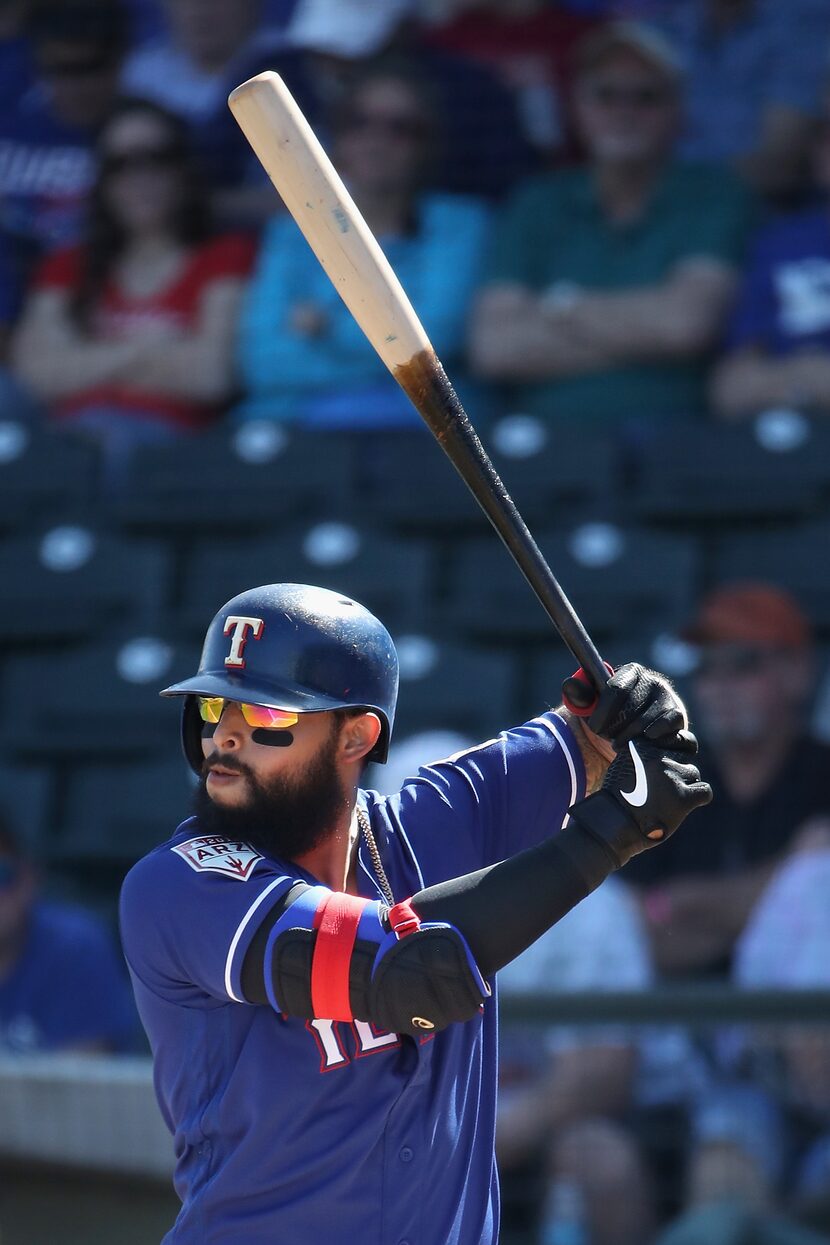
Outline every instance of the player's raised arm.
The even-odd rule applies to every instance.
[[[512,960],[632,856],[668,838],[692,810],[710,801],[711,789],[690,759],[696,751],[694,736],[684,731],[671,752],[652,742],[629,743],[610,766],[599,791],[571,807],[569,824],[555,838],[495,865],[425,889],[389,909],[383,904],[298,882],[272,910],[250,944],[242,970],[241,986],[248,1002],[269,1003],[277,1012],[308,1018],[363,1019],[399,1034],[440,1029],[475,1016],[491,992],[484,979]]]

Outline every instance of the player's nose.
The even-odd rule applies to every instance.
[[[213,734],[213,743],[215,747],[223,749],[232,750],[240,747],[243,741],[246,725],[241,712],[237,705],[231,702],[226,704]]]

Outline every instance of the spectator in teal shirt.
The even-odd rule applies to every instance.
[[[748,192],[722,167],[676,163],[671,154],[679,124],[680,73],[670,45],[653,28],[621,21],[589,34],[578,49],[574,115],[589,158],[587,167],[553,173],[522,188],[508,206],[491,254],[488,280],[477,303],[471,337],[471,358],[479,375],[509,386],[509,399],[522,410],[545,417],[608,426],[697,416],[704,408],[704,382],[709,357],[734,291],[752,211]]]
[[[439,137],[429,94],[407,68],[391,64],[377,66],[355,84],[342,112],[332,158],[408,294],[439,355],[455,379],[462,354],[470,301],[480,278],[487,235],[488,211],[477,199],[421,191]],[[290,420],[308,425],[356,427],[417,424],[419,418],[368,343],[291,218],[281,214],[268,226],[240,323],[238,359],[246,397],[236,413],[239,417]]]

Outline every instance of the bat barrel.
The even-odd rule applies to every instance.
[[[375,350],[411,400],[475,496],[569,648],[597,690],[606,685],[607,672],[598,653],[499,479],[427,338],[426,333],[389,264],[333,166],[284,83],[271,71],[243,82],[228,97],[231,110],[321,264]]]

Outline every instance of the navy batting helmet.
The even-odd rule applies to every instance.
[[[211,696],[305,713],[354,707],[377,713],[383,728],[368,760],[386,762],[398,688],[398,660],[392,639],[382,623],[363,606],[344,595],[323,588],[294,584],[271,584],[249,590],[233,598],[216,614],[207,631],[197,675],[162,690],[161,696],[184,696],[182,735],[185,757],[198,774],[202,768],[201,723],[195,696]]]

